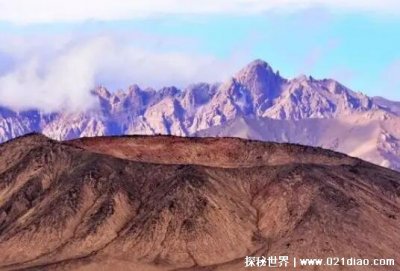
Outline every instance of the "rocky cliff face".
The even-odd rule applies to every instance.
[[[131,86],[128,90],[111,93],[103,87],[96,88],[92,94],[98,97],[98,107],[84,112],[63,112],[45,113],[35,110],[17,112],[4,108],[0,108],[0,142],[34,131],[41,132],[52,138],[62,140],[90,136],[132,134],[165,134],[185,136],[207,134],[211,136],[225,135],[283,142],[291,142],[324,147],[354,155],[375,163],[396,169],[400,168],[398,159],[400,131],[400,104],[380,98],[371,98],[359,93],[354,92],[332,79],[318,80],[311,77],[302,76],[290,80],[283,78],[265,62],[257,60],[248,65],[226,82],[219,84],[194,84],[182,90],[170,86],[159,90],[143,89],[136,85]],[[255,125],[230,134],[220,132],[234,130],[225,127],[242,118],[247,123],[256,120],[261,123],[276,120],[283,124],[273,128],[279,130],[280,137],[275,135],[279,132],[266,126]],[[334,133],[340,132],[340,136],[334,136],[330,133],[313,133],[313,131],[320,130],[328,124]],[[359,151],[366,145],[380,155],[376,156],[367,151]],[[309,121],[316,125],[304,127],[300,126]],[[357,139],[353,130],[362,130]],[[253,133],[245,133],[246,129],[258,130]],[[364,136],[368,136],[368,142],[363,141]],[[288,136],[294,128],[296,133]],[[349,141],[348,133],[353,135]]]
[[[64,143],[57,142],[40,135],[30,135],[0,144],[0,270],[239,270],[244,270],[244,257],[250,255],[286,255],[290,257],[325,257],[390,258],[400,262],[399,235],[400,178],[399,173],[327,150],[296,145],[247,141],[239,139],[209,138],[147,137],[86,138]],[[362,270],[393,270],[393,266],[367,266]],[[335,266],[330,270],[354,270],[354,266]],[[325,267],[313,267],[309,270],[326,270]]]

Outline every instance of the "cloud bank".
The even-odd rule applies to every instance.
[[[209,82],[224,80],[240,67],[237,60],[234,56],[225,60],[206,55],[195,55],[178,51],[158,51],[139,46],[131,42],[123,41],[111,35],[95,36],[81,40],[75,37],[71,41],[64,38],[34,42],[30,37],[6,41],[0,45],[0,63],[8,62],[4,67],[0,67],[0,105],[19,110],[31,108],[39,108],[46,111],[50,111],[65,108],[69,110],[82,110],[94,105],[93,97],[89,94],[91,90],[100,84],[113,89],[126,87],[131,84],[136,83],[143,87],[153,87],[158,88],[163,86],[174,85],[182,87],[194,82],[204,81]]]
[[[131,19],[173,15],[193,15],[216,14],[254,14],[274,10],[293,11],[315,7],[325,7],[329,9],[335,9],[347,11],[361,11],[398,14],[400,13],[400,1],[396,0],[306,0],[199,0],[158,0],[136,1],[114,0],[87,0],[83,2],[78,0],[63,1],[59,0],[0,0],[0,21],[6,21],[20,24],[39,23],[66,22],[76,22],[88,20],[102,20],[102,21]]]

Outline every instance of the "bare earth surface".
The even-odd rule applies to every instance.
[[[396,260],[396,267],[317,267],[301,270],[400,270],[400,173],[331,151],[297,145],[258,142],[229,138],[190,138],[151,136],[82,139],[66,142],[57,142],[40,135],[28,135],[0,145],[0,270],[202,270],[253,270],[244,268],[244,257],[248,255],[286,255],[290,257],[324,257],[391,258]]]

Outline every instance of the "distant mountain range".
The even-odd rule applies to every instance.
[[[97,88],[92,92],[99,100],[99,107],[86,112],[71,113],[63,112],[44,113],[38,110],[18,112],[0,106],[0,142],[34,131],[40,132],[54,139],[63,140],[82,137],[128,134],[168,134],[184,136],[228,136],[282,142],[298,143],[306,145],[317,146],[345,153],[393,169],[400,170],[400,102],[393,102],[380,97],[371,97],[353,91],[332,79],[317,80],[311,77],[302,76],[289,80],[284,78],[264,61],[256,60],[249,64],[226,82],[213,84],[202,83],[191,85],[182,90],[172,87],[163,88],[159,90],[143,89],[136,85],[131,86],[128,90],[111,93],[104,87]]]

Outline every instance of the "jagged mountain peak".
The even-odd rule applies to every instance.
[[[261,59],[255,59],[246,65],[246,68],[249,69],[258,69],[260,68],[269,70],[273,72],[273,69],[269,63]]]
[[[300,83],[314,81],[315,79],[311,77],[304,74],[301,74],[291,80],[292,82],[296,82]]]
[[[243,82],[253,80],[264,81],[271,77],[273,78],[277,77],[281,77],[280,76],[278,72],[274,72],[273,68],[266,62],[262,60],[258,59],[256,59],[248,64],[235,75],[234,78],[238,80],[239,82]]]
[[[140,85],[134,84],[132,85],[130,85],[128,89],[128,92],[132,93],[134,92],[138,92],[142,91],[140,87],[138,86]]]
[[[102,98],[109,99],[112,95],[107,89],[107,88],[103,86],[100,86],[96,87],[93,91],[92,89],[92,94],[96,95]]]
[[[244,127],[238,135],[252,139],[256,134],[258,138],[316,145],[322,142],[327,147],[357,156],[379,164],[389,159],[391,168],[400,168],[400,162],[397,158],[400,154],[400,108],[400,103],[393,102],[377,98],[372,98],[351,89],[332,79],[319,80],[305,75],[288,80],[280,76],[267,62],[258,59],[251,62],[227,81],[215,84],[203,83],[192,84],[183,89],[172,87],[165,87],[158,90],[131,85],[127,90],[109,91],[103,86],[96,87],[91,93],[99,99],[99,106],[91,111],[69,113],[61,110],[50,114],[37,110],[18,112],[0,106],[0,142],[34,131],[39,131],[55,139],[68,139],[86,136],[129,134],[158,134],[193,135],[202,130],[210,129],[219,125],[226,125],[238,118],[252,118],[259,122],[264,118],[283,121],[273,132],[267,124],[264,128],[255,124],[255,129],[246,129],[247,124],[239,123],[234,127]],[[373,156],[355,143],[362,145],[364,134],[370,141],[369,150],[383,155]],[[379,125],[383,125],[383,130],[388,132],[393,137],[386,137],[377,141]],[[326,123],[335,127],[330,134],[318,133],[318,129],[327,130]],[[315,120],[317,124],[309,128],[312,134],[308,134],[303,128]],[[360,127],[352,138],[346,134],[352,131],[349,127]],[[290,131],[295,128],[298,129],[291,136]],[[333,138],[332,133],[338,133],[337,139]],[[227,133],[227,137],[237,134]],[[350,119],[350,124],[343,124]],[[268,137],[272,132],[274,137]]]
[[[286,80],[280,76],[278,72],[274,72],[273,68],[266,62],[258,59],[251,62],[245,67],[237,73],[230,82],[237,85],[237,87],[241,88],[249,94],[254,109],[259,112],[263,111],[271,105],[273,100],[278,97],[281,93],[282,85]]]

